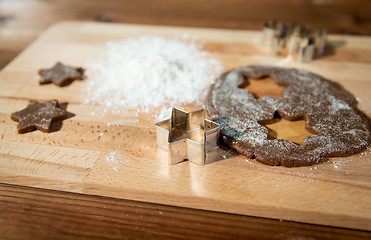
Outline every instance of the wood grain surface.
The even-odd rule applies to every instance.
[[[1,143],[0,182],[104,196],[233,213],[358,229],[371,230],[370,181],[371,160],[369,151],[346,158],[334,158],[315,167],[287,168],[267,166],[241,156],[232,156],[228,159],[201,167],[187,162],[172,166],[167,165],[167,153],[156,148],[154,126],[157,114],[130,114],[136,110],[128,110],[127,122],[118,126],[106,125],[124,118],[113,114],[98,118],[92,117],[91,111],[99,112],[103,110],[91,105],[84,105],[81,91],[88,80],[74,83],[64,88],[59,88],[53,85],[38,86],[37,70],[61,61],[74,65],[85,65],[88,59],[102,57],[105,41],[118,40],[126,37],[147,34],[169,37],[186,32],[199,38],[205,49],[222,61],[226,70],[249,64],[262,63],[307,69],[339,82],[359,98],[361,109],[370,115],[371,111],[369,91],[370,87],[370,37],[360,37],[330,36],[328,53],[324,57],[307,64],[300,64],[288,59],[272,56],[259,44],[260,32],[204,29],[70,22],[65,22],[52,27],[2,71],[0,75],[0,103],[2,107],[0,115],[0,137]],[[61,102],[68,102],[67,111],[76,115],[62,122],[59,130],[48,134],[37,132],[18,135],[15,129],[16,123],[9,118],[11,112],[24,108],[29,99],[48,100],[57,98]],[[106,161],[112,152],[117,154],[116,162]],[[182,106],[190,111],[200,106]]]
[[[16,186],[5,184],[0,184],[0,233],[1,239],[130,239],[267,239],[352,239],[359,240],[371,238],[371,232],[367,232],[306,224],[231,214],[220,213],[201,210],[160,205],[134,201],[56,191]]]
[[[331,33],[371,35],[371,2],[367,0],[357,0],[349,1],[345,0],[329,1],[322,0],[310,1],[284,0],[277,1],[273,0],[206,0],[189,2],[184,0],[159,0],[155,1],[141,0],[82,0],[78,1],[70,0],[0,0],[0,68],[4,66],[42,33],[45,29],[53,24],[63,20],[98,21],[124,23],[133,23],[158,25],[181,26],[236,29],[260,30],[264,22],[270,20],[281,20],[289,22],[302,21],[312,28],[327,28]]]

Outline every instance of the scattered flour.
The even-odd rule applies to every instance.
[[[168,119],[170,118],[172,113],[172,109],[170,108],[162,108],[157,116],[157,121],[159,121],[163,120]]]
[[[120,166],[122,167],[129,161],[125,161],[123,162],[121,155],[117,152],[119,151],[117,148],[117,150],[110,152],[106,158],[106,162],[110,163],[111,166],[113,171],[118,172],[119,172]]]
[[[107,163],[108,162],[115,163],[118,161],[116,159],[118,154],[117,151],[112,151],[114,152],[110,152],[106,158]]]
[[[151,112],[154,108],[163,107],[166,103],[167,107],[187,103],[199,103],[201,99],[203,100],[207,93],[207,88],[222,71],[221,63],[217,60],[211,57],[209,52],[201,50],[201,47],[194,42],[185,41],[174,39],[169,39],[153,36],[145,36],[137,38],[130,38],[117,42],[107,42],[107,54],[105,59],[98,59],[87,68],[91,72],[91,76],[88,82],[88,86],[82,91],[86,98],[85,103],[97,105],[104,107],[103,116],[108,110],[114,114],[124,113],[126,109],[136,109],[142,112]]]
[[[138,117],[138,115],[133,115],[135,116],[132,116],[128,118],[125,117],[127,116],[123,116],[123,118],[119,119],[114,122],[107,123],[107,126],[119,126],[131,123],[134,123],[139,122]]]

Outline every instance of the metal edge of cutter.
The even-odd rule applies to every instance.
[[[205,119],[205,109],[201,109],[191,112],[187,112],[177,108],[172,108],[172,118],[156,123],[156,131],[157,145],[158,147],[168,151],[168,161],[170,165],[176,164],[186,159],[199,165],[204,165],[216,161],[219,157],[212,153],[218,148],[219,144],[220,126],[216,123],[209,120]]]

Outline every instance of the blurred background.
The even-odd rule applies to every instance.
[[[183,26],[232,29],[261,30],[264,22],[268,20],[280,20],[290,23],[294,21],[304,21],[309,28],[327,28],[331,34],[371,35],[371,0],[257,0],[200,0],[196,1],[184,0],[72,0],[0,0],[0,70],[23,50],[48,27],[56,22],[68,20],[95,21],[121,23],[132,23],[154,25]]]

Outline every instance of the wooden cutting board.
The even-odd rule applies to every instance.
[[[156,148],[155,123],[158,119],[158,112],[137,114],[135,109],[128,109],[127,114],[117,115],[108,112],[105,116],[91,115],[92,111],[100,114],[104,109],[83,103],[84,98],[81,92],[89,80],[77,81],[66,87],[61,88],[51,84],[42,86],[38,84],[38,69],[49,67],[58,61],[73,65],[86,66],[91,59],[102,57],[105,50],[105,42],[111,40],[116,41],[132,36],[153,35],[167,37],[177,36],[186,33],[197,37],[203,48],[222,61],[226,70],[240,66],[261,63],[309,70],[339,82],[359,99],[359,107],[370,116],[371,112],[371,37],[330,36],[328,50],[323,57],[309,63],[297,63],[290,59],[271,55],[260,43],[261,32],[208,29],[96,23],[86,22],[64,22],[51,27],[37,40],[1,71],[0,82],[0,181],[6,183],[143,201],[232,213],[367,230],[371,230],[371,150],[350,157],[332,158],[327,162],[311,167],[288,168],[267,166],[242,156],[226,155],[227,159],[203,166],[185,162],[170,167],[167,163],[167,152]],[[62,103],[68,102],[67,111],[71,113],[69,118],[58,124],[57,131],[47,134],[37,131],[24,134],[16,134],[16,123],[10,119],[10,113],[24,108],[30,99],[45,101],[57,99]],[[306,133],[299,126],[290,124],[274,126],[276,132],[296,136]],[[176,106],[191,111],[201,106]]]

